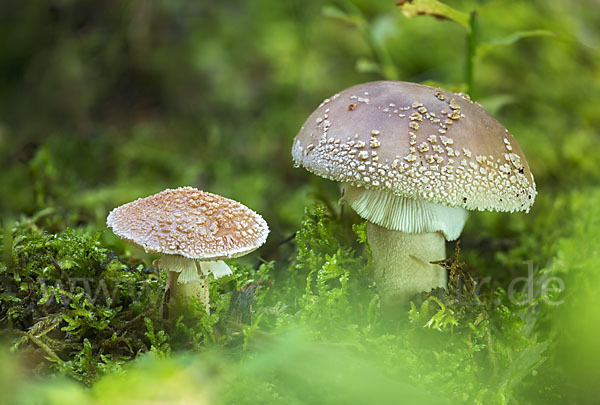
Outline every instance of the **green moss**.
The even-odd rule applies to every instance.
[[[139,351],[147,351],[147,341],[142,327],[144,315],[157,319],[155,303],[160,302],[162,283],[154,272],[141,266],[129,267],[108,250],[100,245],[99,234],[93,235],[71,229],[55,234],[47,234],[31,223],[23,222],[15,225],[3,238],[2,253],[7,260],[0,271],[0,323],[5,333],[20,336],[14,343],[14,348],[27,352],[38,361],[42,369],[49,365],[79,380],[89,383],[109,371],[119,369],[124,361],[135,357]]]
[[[215,376],[217,382],[232,385],[223,398],[227,401],[343,402],[358,398],[386,401],[398,394],[440,403],[444,400],[495,403],[517,400],[524,379],[543,363],[548,342],[539,342],[527,319],[529,308],[513,304],[502,288],[479,294],[457,255],[444,262],[451,273],[449,290],[440,289],[417,296],[406,316],[381,316],[378,297],[370,278],[369,255],[365,243],[364,224],[349,232],[340,217],[320,205],[306,212],[302,227],[297,234],[298,253],[283,274],[274,274],[272,264],[263,264],[258,270],[234,264],[240,279],[212,283],[213,313],[207,317],[198,303],[190,303],[188,315],[164,323],[156,314],[163,283],[151,272],[127,266],[100,245],[97,238],[72,230],[52,235],[18,225],[13,229],[12,264],[2,269],[3,288],[2,314],[5,325],[18,330],[19,339],[12,341],[21,352],[42,351],[52,365],[62,373],[90,384],[100,376],[118,373],[125,368],[132,379],[140,378],[140,367],[126,365],[127,361],[146,351],[159,362],[150,367],[169,367],[173,351],[190,350],[212,355],[196,357],[187,365],[197,372],[211,366],[216,359],[226,365],[227,375]],[[111,302],[91,301],[82,286],[70,292],[56,283],[75,276],[96,278],[90,285],[94,292],[101,280],[119,292]],[[70,301],[68,306],[50,300],[49,293]],[[117,380],[109,377],[100,384],[109,390]],[[49,278],[45,289],[37,287],[42,277]]]

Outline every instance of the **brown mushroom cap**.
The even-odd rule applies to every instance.
[[[147,252],[181,256],[193,259],[208,260],[219,260],[241,256],[255,250],[264,243],[269,232],[267,224],[261,216],[242,204],[230,199],[189,187],[182,187],[175,189],[168,189],[157,194],[128,203],[112,210],[107,218],[107,224],[118,237],[142,248]]]
[[[396,195],[471,210],[512,211],[528,211],[533,204],[536,193],[534,179],[521,149],[512,135],[477,103],[471,101],[467,95],[454,93],[419,84],[393,81],[380,81],[358,85],[345,90],[324,101],[308,118],[294,140],[292,154],[295,163],[322,177],[364,188],[387,191]]]

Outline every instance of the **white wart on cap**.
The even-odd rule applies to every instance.
[[[345,90],[325,100],[306,121],[294,141],[292,153],[295,164],[325,178],[348,184],[351,197],[344,197],[360,215],[371,221],[373,215],[362,208],[382,200],[381,193],[366,196],[353,193],[353,187],[389,193],[403,200],[383,204],[383,210],[388,211],[399,204],[411,205],[416,200],[433,204],[429,209],[434,217],[443,218],[447,214],[437,206],[453,209],[466,220],[466,214],[460,210],[528,211],[533,204],[536,194],[535,183],[525,157],[515,139],[501,124],[467,96],[413,83],[382,81],[362,84]],[[407,223],[380,213],[379,225],[406,232]],[[445,230],[439,228],[450,240],[463,226],[458,223]],[[410,226],[419,228],[419,220],[410,222]]]

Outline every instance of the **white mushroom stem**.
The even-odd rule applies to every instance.
[[[203,305],[207,313],[210,313],[210,302],[208,277],[211,272],[216,279],[233,273],[224,261],[202,261],[174,255],[167,255],[162,257],[158,262],[159,269],[168,271],[167,283],[165,293],[170,304],[177,300],[192,298],[199,300]]]
[[[445,239],[442,233],[436,232],[413,234],[390,230],[368,221],[367,226],[367,237],[372,253],[374,265],[374,278],[384,306],[389,307],[407,302],[414,294],[424,291],[429,291],[438,287],[445,287],[447,282],[446,272],[441,266],[432,264],[429,262],[445,259]]]
[[[186,283],[179,283],[178,279],[181,273],[170,271],[168,271],[167,282],[165,293],[168,298],[168,303],[173,303],[177,300],[181,300],[189,298],[195,298],[201,302],[205,309],[206,313],[210,313],[210,303],[208,278],[203,278],[197,281]]]
[[[429,262],[445,259],[445,240],[454,240],[459,237],[469,213],[461,207],[451,207],[419,199],[401,196],[381,190],[366,189],[346,184],[341,202],[348,203],[360,216],[368,221],[367,230],[368,241],[372,252],[375,268],[374,277],[384,305],[389,306],[407,301],[413,295],[420,292],[446,286],[446,272],[438,265],[434,265]]]

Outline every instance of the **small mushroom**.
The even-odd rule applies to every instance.
[[[391,305],[404,302],[416,293],[446,286],[446,271],[431,262],[445,259],[445,241],[459,238],[468,215],[467,210],[513,211],[529,211],[536,196],[535,182],[522,151],[513,136],[478,104],[465,95],[407,82],[382,81],[362,84],[342,91],[322,103],[305,122],[294,141],[292,154],[295,166],[303,166],[312,173],[342,183],[343,195],[340,202],[346,202],[362,217],[368,221],[367,233],[374,260],[376,284],[384,304]]]
[[[261,216],[247,207],[233,200],[189,187],[182,187],[175,189],[167,189],[157,194],[142,198],[113,209],[107,217],[107,224],[118,237],[134,245],[142,248],[147,252],[162,255],[156,264],[159,269],[168,271],[168,278],[165,296],[174,299],[182,297],[194,297],[201,301],[209,313],[209,300],[208,275],[212,273],[216,279],[233,273],[223,260],[242,256],[255,250],[264,243],[269,232],[267,224]]]

